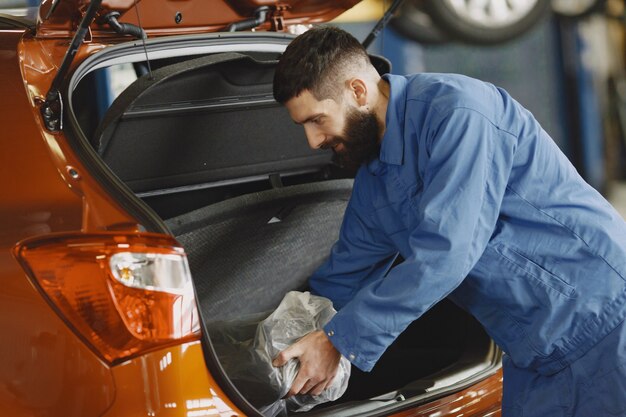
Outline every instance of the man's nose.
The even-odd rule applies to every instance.
[[[305,132],[307,139],[309,145],[311,149],[319,149],[324,142],[326,138],[324,134],[314,127],[305,126]]]

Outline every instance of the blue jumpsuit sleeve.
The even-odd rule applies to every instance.
[[[419,151],[428,154],[422,172],[424,186],[420,197],[412,201],[411,207],[417,219],[416,225],[409,235],[410,256],[402,263],[392,269],[384,279],[371,282],[360,290],[333,318],[324,328],[334,346],[357,367],[365,371],[370,371],[384,351],[408,325],[459,286],[481,256],[494,230],[503,196],[505,191],[517,142],[516,137],[499,129],[487,118],[477,111],[464,108],[457,108],[440,117],[425,134],[420,135]]]
[[[341,309],[347,302],[353,298],[356,292],[370,281],[377,279],[388,270],[396,256],[397,251],[387,237],[378,231],[367,227],[360,214],[362,210],[354,207],[358,205],[354,196],[350,200],[345,212],[338,240],[333,246],[329,257],[314,273],[309,279],[309,285],[312,293],[323,296],[330,299],[337,310]]]

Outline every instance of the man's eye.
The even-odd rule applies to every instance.
[[[315,118],[313,121],[314,123],[320,125],[318,124],[322,124],[322,122],[323,118],[321,117],[317,117],[319,118]]]

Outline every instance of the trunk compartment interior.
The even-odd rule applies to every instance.
[[[324,261],[337,237],[342,217],[351,191],[352,179],[339,179],[280,188],[248,194],[226,200],[167,220],[170,229],[186,249],[195,283],[201,313],[210,330],[212,322],[235,320],[275,309],[286,292],[293,290],[307,290],[307,277]],[[491,342],[478,323],[451,302],[444,300],[407,329],[385,354],[371,373],[362,372],[353,367],[349,387],[343,397],[334,403],[364,400],[391,393],[394,400],[401,395],[405,398],[424,393],[435,385],[434,374],[443,371],[452,372],[477,360],[484,361],[491,348]]]
[[[152,77],[142,74],[114,100],[102,118],[96,116],[93,92],[97,70],[85,75],[73,93],[74,113],[91,145],[116,176],[159,215],[187,252],[202,318],[210,329],[211,322],[236,319],[250,314],[274,309],[288,290],[306,290],[308,277],[326,258],[337,237],[352,185],[350,175],[332,165],[330,151],[313,151],[308,148],[303,129],[292,122],[285,109],[272,100],[271,90],[276,54],[258,53],[225,53],[194,57],[154,60]],[[445,300],[409,327],[383,357],[372,373],[363,373],[354,367],[348,390],[340,400],[317,407],[305,414],[352,415],[427,396],[441,388],[454,386],[492,368],[497,356],[493,343],[476,321],[452,303]]]

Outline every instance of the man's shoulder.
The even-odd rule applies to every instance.
[[[419,73],[406,76],[407,82],[406,98],[408,106],[425,106],[432,111],[442,114],[448,113],[454,109],[471,109],[489,116],[496,116],[501,98],[499,90],[491,84],[474,78],[459,74],[433,73]]]
[[[424,73],[405,76],[407,81],[406,86],[406,110],[409,117],[414,117],[418,114],[423,115],[418,118],[425,122],[433,123],[437,120],[447,117],[451,112],[460,110],[480,113],[496,125],[501,118],[504,110],[503,105],[503,91],[497,88],[492,84],[460,74]]]

